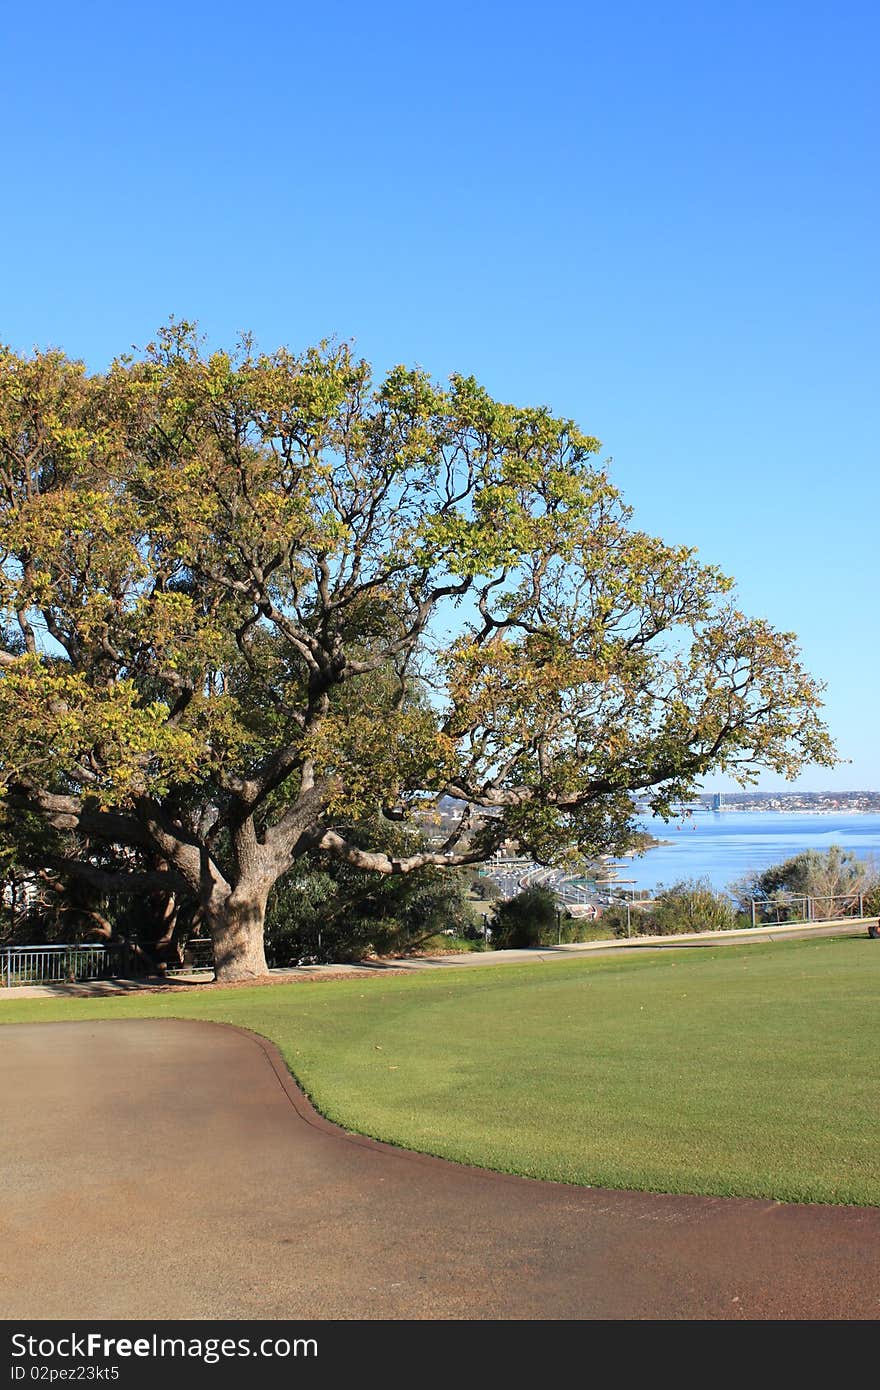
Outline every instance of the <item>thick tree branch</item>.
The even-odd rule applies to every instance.
[[[46,866],[75,878],[103,894],[110,895],[140,895],[161,890],[173,893],[186,891],[187,885],[183,877],[168,870],[162,871],[139,872],[121,868],[117,871],[102,869],[84,860],[48,854],[43,857]]]

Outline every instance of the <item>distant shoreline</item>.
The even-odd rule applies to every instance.
[[[700,808],[683,814],[763,814],[829,816],[850,815],[880,815],[880,808],[843,806],[835,807],[812,807],[800,805],[784,806],[728,806],[724,805],[719,808]]]
[[[665,841],[629,863],[626,876],[640,889],[655,890],[660,883],[667,886],[682,879],[708,878],[715,890],[723,891],[749,873],[762,870],[807,850],[825,851],[832,841],[861,859],[880,856],[880,810],[848,807],[833,809],[826,807],[796,808],[766,807],[759,809],[752,807],[722,807],[720,813],[685,813],[665,824],[658,821],[643,822],[647,830]]]

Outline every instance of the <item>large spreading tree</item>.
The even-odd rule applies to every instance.
[[[192,904],[214,939],[217,977],[234,980],[264,973],[263,918],[272,886],[305,855],[332,856],[379,875],[479,862],[509,837],[542,862],[567,853],[619,852],[631,841],[635,793],[663,815],[714,769],[748,780],[762,766],[788,775],[835,757],[820,715],[820,689],[800,664],[794,637],[737,611],[728,579],[689,550],[643,534],[600,466],[597,441],[549,410],[500,404],[468,376],[439,387],[423,371],[396,368],[378,385],[346,344],[262,354],[247,339],[232,352],[207,352],[189,324],[172,322],[141,355],[122,357],[96,375],[58,351],[0,354],[0,573],[5,624],[0,652],[0,770],[7,837],[25,826],[46,867],[102,894],[119,893]],[[369,847],[358,829],[377,816],[411,822],[444,796],[469,807],[444,844]]]

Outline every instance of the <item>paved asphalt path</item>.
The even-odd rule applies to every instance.
[[[880,1314],[880,1209],[789,1206],[772,1202],[654,1195],[567,1186],[496,1175],[413,1154],[344,1133],[315,1114],[292,1081],[273,1045],[230,1027],[187,1020],[20,1024],[0,1029],[0,1317],[11,1318],[217,1318],[588,1319],[871,1318]]]

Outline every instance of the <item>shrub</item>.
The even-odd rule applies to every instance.
[[[659,893],[647,909],[631,909],[631,934],[663,936],[732,929],[739,925],[733,904],[727,896],[714,890],[706,878],[679,881]],[[604,912],[602,920],[610,925],[617,936],[627,936],[627,910],[625,905],[616,905]]]
[[[832,899],[862,892],[867,899],[872,893],[880,893],[880,874],[872,859],[861,859],[837,845],[831,845],[825,852],[813,849],[797,854],[782,862],[751,874],[731,885],[731,890],[744,911],[750,911],[751,899],[782,907],[789,896]]]
[[[863,893],[863,912],[865,916],[880,916],[880,882],[876,882]]]
[[[275,886],[266,914],[266,953],[270,965],[284,966],[300,960],[355,960],[369,954],[399,954],[417,949],[437,934],[450,930],[458,937],[480,932],[467,897],[468,877],[458,872],[425,868],[408,875],[381,876],[318,857],[315,861],[303,860]],[[418,842],[383,826],[367,822],[356,830],[366,847],[396,847],[399,853],[418,847]]]
[[[524,890],[512,898],[499,904],[491,926],[493,947],[498,950],[531,948],[557,943],[557,906],[555,897],[549,889],[541,886],[534,886]]]

